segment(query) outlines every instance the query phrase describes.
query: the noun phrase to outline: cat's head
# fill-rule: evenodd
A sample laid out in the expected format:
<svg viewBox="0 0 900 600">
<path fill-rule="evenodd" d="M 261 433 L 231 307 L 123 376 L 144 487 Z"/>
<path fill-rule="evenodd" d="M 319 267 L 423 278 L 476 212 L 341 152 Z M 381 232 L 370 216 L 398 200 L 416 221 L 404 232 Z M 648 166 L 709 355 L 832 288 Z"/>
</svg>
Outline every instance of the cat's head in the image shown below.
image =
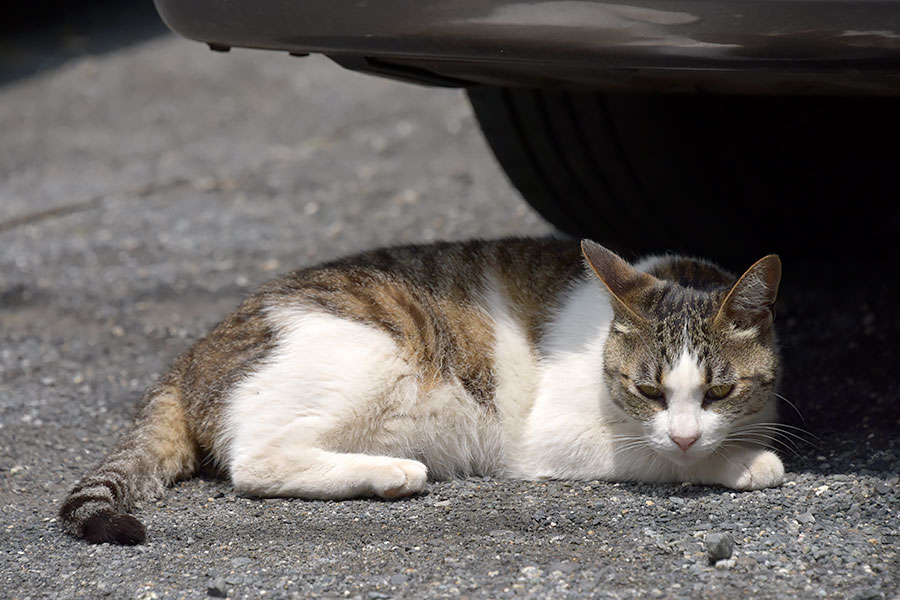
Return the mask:
<svg viewBox="0 0 900 600">
<path fill-rule="evenodd" d="M 780 258 L 770 254 L 755 263 L 737 279 L 710 264 L 682 258 L 659 258 L 649 262 L 646 271 L 637 269 L 610 251 L 588 240 L 581 245 L 588 264 L 609 292 L 615 313 L 604 350 L 604 371 L 611 399 L 627 416 L 641 423 L 646 444 L 678 465 L 689 465 L 714 452 L 738 426 L 754 421 L 774 419 L 774 395 L 778 374 L 778 351 L 773 331 L 774 307 L 781 274 Z"/>
</svg>

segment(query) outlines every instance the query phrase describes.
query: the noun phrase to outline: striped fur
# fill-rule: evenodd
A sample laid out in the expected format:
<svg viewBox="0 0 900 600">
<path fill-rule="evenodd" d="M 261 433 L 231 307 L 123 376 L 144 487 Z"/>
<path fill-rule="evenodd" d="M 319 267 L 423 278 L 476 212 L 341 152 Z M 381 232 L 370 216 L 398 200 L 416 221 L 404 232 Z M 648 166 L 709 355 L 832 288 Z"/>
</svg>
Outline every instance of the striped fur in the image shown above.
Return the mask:
<svg viewBox="0 0 900 600">
<path fill-rule="evenodd" d="M 706 262 L 677 258 L 652 258 L 634 267 L 597 244 L 550 240 L 513 239 L 386 248 L 298 271 L 268 283 L 177 360 L 164 378 L 146 394 L 133 426 L 101 464 L 74 487 L 59 511 L 67 532 L 95 543 L 135 544 L 145 540 L 144 526 L 128 512 L 157 497 L 172 481 L 193 475 L 202 463 L 216 465 L 244 494 L 334 498 L 374 495 L 393 499 L 423 490 L 427 476 L 442 478 L 473 474 L 520 477 L 565 477 L 652 481 L 685 480 L 749 489 L 778 484 L 783 468 L 777 457 L 766 449 L 740 448 L 721 461 L 712 452 L 733 426 L 771 418 L 778 357 L 770 321 L 780 270 L 776 257 L 766 257 L 738 280 Z M 710 406 L 700 404 L 696 394 L 724 378 L 736 381 L 734 396 Z M 652 382 L 672 397 L 670 407 L 635 393 L 634 382 Z M 614 441 L 625 435 L 646 440 L 621 452 Z M 684 447 L 695 433 L 701 440 L 690 451 Z"/>
<path fill-rule="evenodd" d="M 97 469 L 75 486 L 61 508 L 60 515 L 68 531 L 93 543 L 110 542 L 129 545 L 144 541 L 145 535 L 144 527 L 136 518 L 124 513 L 133 509 L 139 502 L 156 498 L 166 485 L 193 472 L 196 467 L 197 454 L 179 391 L 172 386 L 162 385 L 151 390 L 147 395 L 144 406 L 131 429 Z"/>
</svg>

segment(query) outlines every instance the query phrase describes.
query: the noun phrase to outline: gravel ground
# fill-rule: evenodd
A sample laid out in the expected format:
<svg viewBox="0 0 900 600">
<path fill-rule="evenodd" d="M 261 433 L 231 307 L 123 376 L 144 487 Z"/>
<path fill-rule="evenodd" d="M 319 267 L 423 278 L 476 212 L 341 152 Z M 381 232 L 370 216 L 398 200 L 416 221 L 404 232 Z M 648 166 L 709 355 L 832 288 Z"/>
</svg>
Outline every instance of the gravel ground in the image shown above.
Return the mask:
<svg viewBox="0 0 900 600">
<path fill-rule="evenodd" d="M 96 25 L 87 36 L 51 30 L 48 38 L 10 38 L 0 49 L 0 459 L 0 598 L 427 598 L 580 597 L 621 598 L 900 598 L 900 459 L 898 385 L 900 322 L 896 316 L 899 228 L 870 247 L 816 248 L 807 256 L 785 257 L 785 282 L 779 316 L 786 368 L 783 391 L 803 416 L 786 407 L 788 422 L 809 432 L 784 452 L 789 475 L 782 488 L 741 494 L 700 486 L 472 480 L 434 483 L 429 494 L 399 502 L 262 500 L 237 496 L 226 482 L 201 478 L 183 482 L 141 513 L 151 539 L 140 547 L 89 546 L 62 534 L 54 513 L 67 490 L 107 450 L 127 424 L 137 399 L 175 355 L 209 328 L 258 283 L 284 270 L 387 243 L 548 232 L 549 228 L 515 196 L 486 149 L 461 92 L 419 88 L 346 72 L 326 60 L 247 51 L 218 55 L 162 32 L 151 16 L 127 28 Z M 735 541 L 730 557 L 711 563 L 707 535 L 721 533 Z M 748 249 L 748 261 L 768 249 Z"/>
</svg>

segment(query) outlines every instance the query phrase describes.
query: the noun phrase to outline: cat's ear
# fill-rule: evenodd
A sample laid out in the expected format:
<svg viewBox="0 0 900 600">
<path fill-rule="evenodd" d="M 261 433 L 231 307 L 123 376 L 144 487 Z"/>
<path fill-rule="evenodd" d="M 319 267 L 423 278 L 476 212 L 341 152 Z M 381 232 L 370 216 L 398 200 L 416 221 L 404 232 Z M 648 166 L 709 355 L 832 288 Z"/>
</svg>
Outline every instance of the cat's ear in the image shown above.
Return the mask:
<svg viewBox="0 0 900 600">
<path fill-rule="evenodd" d="M 730 324 L 741 330 L 751 330 L 755 329 L 759 332 L 764 332 L 770 327 L 775 317 L 775 304 L 782 271 L 780 258 L 776 255 L 768 255 L 753 264 L 736 282 L 723 300 L 713 321 L 715 326 L 726 326 Z"/>
<path fill-rule="evenodd" d="M 637 270 L 615 253 L 596 243 L 586 239 L 581 242 L 582 252 L 587 263 L 599 279 L 609 291 L 614 301 L 614 308 L 625 310 L 627 316 L 640 320 L 644 320 L 638 308 L 641 292 L 656 282 L 655 278 L 648 274 Z"/>
</svg>

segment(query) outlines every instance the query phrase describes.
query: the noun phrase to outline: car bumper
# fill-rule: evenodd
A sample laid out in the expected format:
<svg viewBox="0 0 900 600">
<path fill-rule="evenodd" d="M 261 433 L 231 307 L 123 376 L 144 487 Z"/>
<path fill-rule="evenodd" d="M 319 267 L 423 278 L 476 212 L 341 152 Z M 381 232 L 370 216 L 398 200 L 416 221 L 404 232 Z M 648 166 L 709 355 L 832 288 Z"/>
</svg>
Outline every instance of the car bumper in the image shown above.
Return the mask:
<svg viewBox="0 0 900 600">
<path fill-rule="evenodd" d="M 698 91 L 764 93 L 855 93 L 900 95 L 900 0 L 641 0 L 637 2 L 469 0 L 362 2 L 355 0 L 306 1 L 270 0 L 154 0 L 160 14 L 171 30 L 222 50 L 233 46 L 279 50 L 294 53 L 322 53 L 351 68 L 438 85 L 480 84 L 613 90 Z"/>
</svg>

